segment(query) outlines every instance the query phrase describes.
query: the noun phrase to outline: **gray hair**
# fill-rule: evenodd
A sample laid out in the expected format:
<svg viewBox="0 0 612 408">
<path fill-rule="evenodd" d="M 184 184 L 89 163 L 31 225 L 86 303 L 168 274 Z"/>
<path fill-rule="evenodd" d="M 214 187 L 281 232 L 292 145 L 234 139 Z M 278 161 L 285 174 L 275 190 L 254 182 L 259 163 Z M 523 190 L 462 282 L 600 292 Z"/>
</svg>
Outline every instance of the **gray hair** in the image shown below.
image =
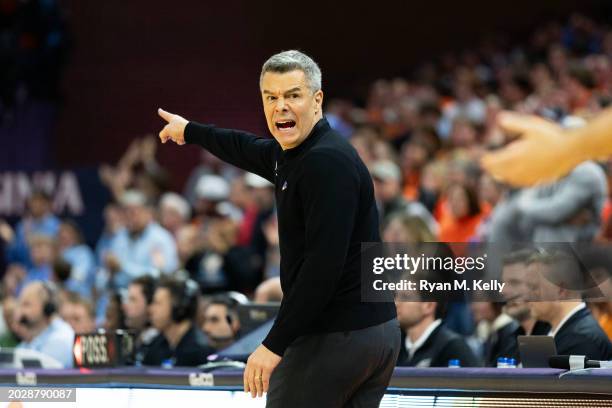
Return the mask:
<svg viewBox="0 0 612 408">
<path fill-rule="evenodd" d="M 260 89 L 261 87 L 264 74 L 267 72 L 286 73 L 295 70 L 300 70 L 304 72 L 308 86 L 313 93 L 321 89 L 322 76 L 320 68 L 312 58 L 302 52 L 295 50 L 291 50 L 281 52 L 272 56 L 263 64 L 260 79 Z"/>
</svg>

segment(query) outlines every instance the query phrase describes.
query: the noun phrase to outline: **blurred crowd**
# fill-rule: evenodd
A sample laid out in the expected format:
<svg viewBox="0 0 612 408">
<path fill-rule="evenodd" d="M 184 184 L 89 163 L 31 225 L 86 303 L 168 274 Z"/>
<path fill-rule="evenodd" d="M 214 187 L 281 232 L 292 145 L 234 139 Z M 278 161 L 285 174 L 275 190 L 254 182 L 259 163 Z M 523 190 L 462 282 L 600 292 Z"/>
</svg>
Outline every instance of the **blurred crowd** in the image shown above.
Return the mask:
<svg viewBox="0 0 612 408">
<path fill-rule="evenodd" d="M 240 324 L 235 313 L 236 305 L 249 301 L 263 303 L 281 301 L 277 223 L 274 207 L 274 185 L 254 174 L 246 174 L 202 150 L 201 159 L 181 192 L 169 192 L 168 170 L 156 161 L 157 139 L 150 135 L 134 141 L 116 164 L 100 167 L 100 177 L 114 198 L 104 209 L 104 231 L 93 249 L 85 243 L 78 225 L 70 219 L 60 219 L 52 213 L 48 191 L 34 191 L 29 200 L 27 213 L 15 227 L 0 221 L 0 266 L 2 270 L 2 308 L 4 324 L 0 329 L 0 346 L 19 346 L 41 349 L 41 344 L 100 328 L 111 330 L 126 328 L 137 332 L 141 364 L 197 365 L 206 361 L 201 358 L 232 343 L 240 334 Z M 509 44 L 488 40 L 466 51 L 450 52 L 433 61 L 424 62 L 407 77 L 375 80 L 363 106 L 341 98 L 326 102 L 326 117 L 353 145 L 372 173 L 383 241 L 407 243 L 432 242 L 534 243 L 541 242 L 607 242 L 612 240 L 610 189 L 612 163 L 585 162 L 554 184 L 516 190 L 493 180 L 477 163 L 484 152 L 502 147 L 512 139 L 496 125 L 496 114 L 504 109 L 536 114 L 570 129 L 582 126 L 612 102 L 612 28 L 575 14 L 564 23 L 541 24 L 524 44 Z M 565 302 L 558 311 L 551 301 L 538 309 L 516 299 L 506 304 L 487 302 L 473 303 L 397 302 L 398 314 L 405 335 L 399 365 L 445 365 L 456 358 L 464 365 L 494 365 L 498 356 L 515 356 L 517 333 L 549 334 L 559 338 L 561 329 L 579 318 L 579 327 L 569 333 L 582 344 L 598 344 L 596 358 L 612 359 L 612 303 Z M 535 264 L 544 269 L 559 260 L 555 257 L 508 252 L 503 273 L 518 265 L 524 270 Z M 64 365 L 71 365 L 71 357 L 51 351 Z"/>
</svg>

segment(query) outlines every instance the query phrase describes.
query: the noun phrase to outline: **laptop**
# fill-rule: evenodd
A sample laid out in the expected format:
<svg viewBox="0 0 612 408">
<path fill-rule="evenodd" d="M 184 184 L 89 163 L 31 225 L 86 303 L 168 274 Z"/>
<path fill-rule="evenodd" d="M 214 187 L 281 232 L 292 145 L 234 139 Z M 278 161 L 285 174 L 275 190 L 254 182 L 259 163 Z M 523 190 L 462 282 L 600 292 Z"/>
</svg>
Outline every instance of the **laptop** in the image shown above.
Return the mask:
<svg viewBox="0 0 612 408">
<path fill-rule="evenodd" d="M 523 368 L 549 368 L 549 358 L 552 356 L 557 354 L 553 336 L 537 335 L 528 336 L 520 335 L 517 337 L 518 343 L 519 351 Z"/>
<path fill-rule="evenodd" d="M 270 320 L 274 319 L 276 316 L 280 307 L 280 303 L 250 303 L 237 305 L 236 311 L 240 322 L 240 335 L 244 336 L 258 328 Z"/>
<path fill-rule="evenodd" d="M 214 355 L 214 361 L 229 360 L 246 362 L 249 356 L 262 342 L 266 337 L 274 324 L 274 320 L 272 318 L 247 335 L 242 337 L 230 346 L 220 351 Z M 210 361 L 212 356 L 209 356 Z"/>
</svg>

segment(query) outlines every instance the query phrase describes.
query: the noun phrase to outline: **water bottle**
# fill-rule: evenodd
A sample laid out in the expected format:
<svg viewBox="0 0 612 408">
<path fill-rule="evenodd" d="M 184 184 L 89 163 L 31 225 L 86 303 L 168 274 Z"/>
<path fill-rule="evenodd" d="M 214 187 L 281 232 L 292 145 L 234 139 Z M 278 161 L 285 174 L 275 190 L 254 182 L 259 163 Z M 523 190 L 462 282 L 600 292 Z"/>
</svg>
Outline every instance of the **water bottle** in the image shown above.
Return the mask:
<svg viewBox="0 0 612 408">
<path fill-rule="evenodd" d="M 505 357 L 499 357 L 497 360 L 497 368 L 509 368 L 509 359 Z"/>
<path fill-rule="evenodd" d="M 448 368 L 459 368 L 461 367 L 459 359 L 452 359 L 448 361 Z"/>
</svg>

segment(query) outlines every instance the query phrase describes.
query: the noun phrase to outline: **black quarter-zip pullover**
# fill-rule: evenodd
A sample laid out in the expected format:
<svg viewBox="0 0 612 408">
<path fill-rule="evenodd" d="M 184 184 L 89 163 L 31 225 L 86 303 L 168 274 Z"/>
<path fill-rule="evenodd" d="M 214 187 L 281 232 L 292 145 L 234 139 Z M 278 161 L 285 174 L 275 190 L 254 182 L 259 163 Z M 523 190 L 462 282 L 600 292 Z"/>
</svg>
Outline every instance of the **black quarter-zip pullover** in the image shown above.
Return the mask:
<svg viewBox="0 0 612 408">
<path fill-rule="evenodd" d="M 185 142 L 199 144 L 221 159 L 247 171 L 255 173 L 275 184 L 281 259 L 280 274 L 283 298 L 276 321 L 263 343 L 268 349 L 281 356 L 298 336 L 316 333 L 355 330 L 386 322 L 396 316 L 394 303 L 361 302 L 360 254 L 362 242 L 380 242 L 378 217 L 370 174 L 353 147 L 329 125 L 324 117 L 314 127 L 306 139 L 297 147 L 285 150 L 273 139 L 265 139 L 245 132 L 189 122 L 185 130 Z"/>
</svg>

